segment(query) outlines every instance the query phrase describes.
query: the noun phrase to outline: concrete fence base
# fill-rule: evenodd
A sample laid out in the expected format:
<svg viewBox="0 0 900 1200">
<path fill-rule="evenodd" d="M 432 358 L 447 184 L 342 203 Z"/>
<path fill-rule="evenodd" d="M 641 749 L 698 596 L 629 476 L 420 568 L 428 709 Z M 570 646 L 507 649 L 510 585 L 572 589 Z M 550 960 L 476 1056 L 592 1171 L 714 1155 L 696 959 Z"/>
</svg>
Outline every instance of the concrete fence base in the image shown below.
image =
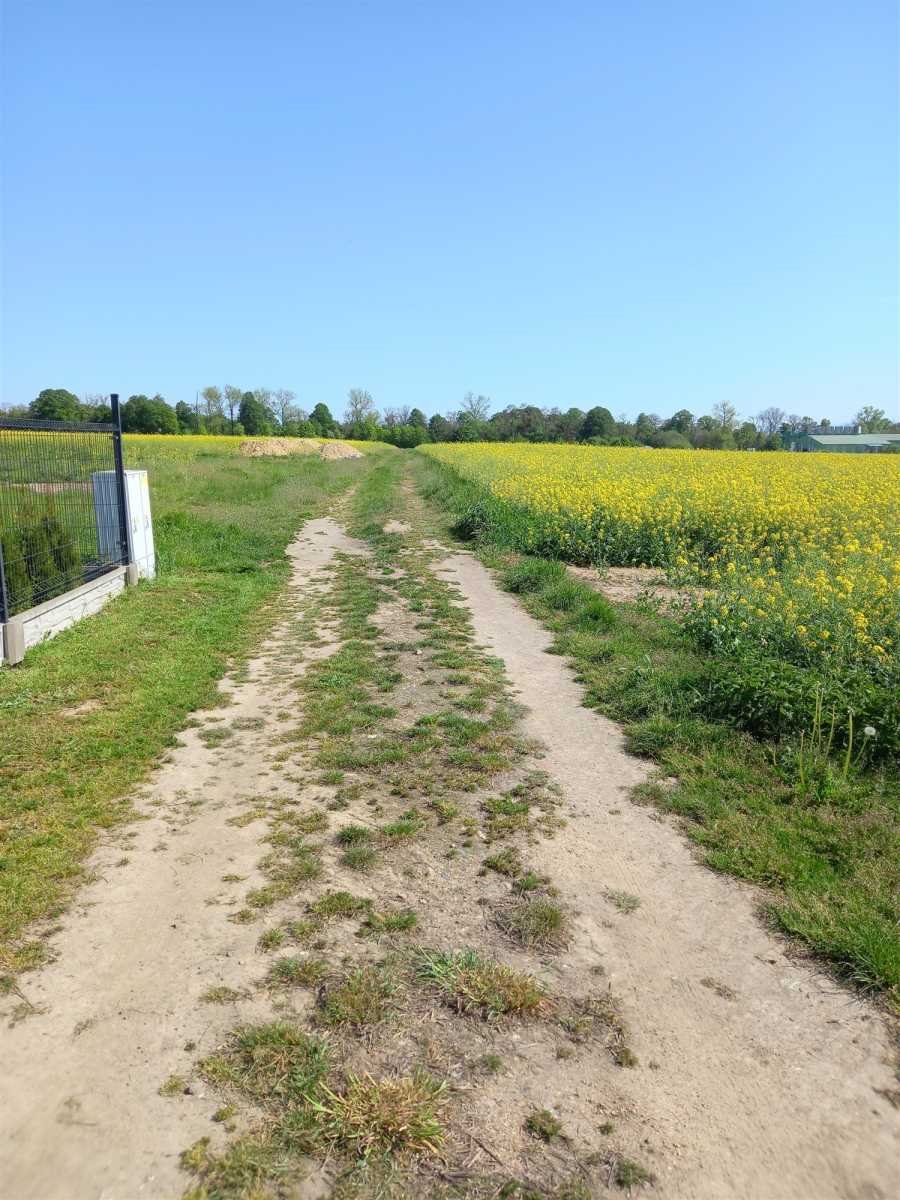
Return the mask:
<svg viewBox="0 0 900 1200">
<path fill-rule="evenodd" d="M 100 610 L 108 600 L 122 591 L 128 582 L 136 582 L 136 570 L 131 571 L 132 578 L 126 578 L 131 568 L 120 566 L 93 580 L 21 613 L 0 626 L 2 634 L 2 659 L 11 666 L 21 662 L 27 649 L 60 632 L 82 618 Z"/>
</svg>

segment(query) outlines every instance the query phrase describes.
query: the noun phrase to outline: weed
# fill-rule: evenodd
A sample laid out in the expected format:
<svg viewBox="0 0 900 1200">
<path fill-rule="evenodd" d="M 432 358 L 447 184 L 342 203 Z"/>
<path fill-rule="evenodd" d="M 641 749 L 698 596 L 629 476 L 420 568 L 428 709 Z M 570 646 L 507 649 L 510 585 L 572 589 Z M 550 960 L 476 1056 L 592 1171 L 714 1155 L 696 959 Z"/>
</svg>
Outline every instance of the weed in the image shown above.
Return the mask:
<svg viewBox="0 0 900 1200">
<path fill-rule="evenodd" d="M 542 986 L 529 975 L 492 960 L 484 958 L 471 948 L 455 952 L 420 951 L 416 961 L 418 975 L 437 989 L 444 999 L 460 1012 L 475 1013 L 487 1018 L 509 1015 L 535 1015 L 548 1008 L 548 1001 Z"/>
<path fill-rule="evenodd" d="M 188 1085 L 185 1079 L 178 1075 L 172 1075 L 162 1084 L 158 1090 L 158 1094 L 162 1096 L 167 1096 L 184 1095 L 188 1088 Z"/>
<path fill-rule="evenodd" d="M 482 1056 L 480 1063 L 484 1070 L 491 1074 L 498 1074 L 505 1070 L 504 1060 L 497 1054 L 489 1053 Z"/>
<path fill-rule="evenodd" d="M 370 913 L 365 919 L 358 932 L 360 936 L 380 936 L 394 933 L 409 932 L 417 925 L 418 919 L 417 915 L 413 910 L 406 909 L 393 913 Z"/>
<path fill-rule="evenodd" d="M 370 965 L 353 970 L 342 982 L 327 990 L 322 1000 L 320 1019 L 323 1024 L 332 1028 L 349 1027 L 357 1031 L 363 1028 L 375 1025 L 386 1019 L 393 1010 L 394 985 L 383 969 Z"/>
<path fill-rule="evenodd" d="M 372 905 L 372 900 L 356 897 L 345 891 L 329 891 L 308 906 L 308 911 L 314 916 L 327 919 L 334 917 L 348 917 L 355 916 L 368 912 Z"/>
<path fill-rule="evenodd" d="M 561 1134 L 562 1128 L 561 1122 L 547 1109 L 533 1110 L 525 1122 L 525 1127 L 531 1135 L 545 1142 L 551 1142 Z"/>
<path fill-rule="evenodd" d="M 257 943 L 257 948 L 261 951 L 266 952 L 274 950 L 278 948 L 284 943 L 286 935 L 283 929 L 276 927 L 266 931 L 261 935 Z"/>
<path fill-rule="evenodd" d="M 340 845 L 347 846 L 357 845 L 370 842 L 372 838 L 372 831 L 368 828 L 363 826 L 350 824 L 343 827 L 336 833 L 336 840 Z"/>
<path fill-rule="evenodd" d="M 313 987 L 328 973 L 329 965 L 324 959 L 285 957 L 277 960 L 271 967 L 266 980 L 271 985 Z"/>
<path fill-rule="evenodd" d="M 603 892 L 604 897 L 621 913 L 625 914 L 629 914 L 633 912 L 640 906 L 641 902 L 639 897 L 628 892 L 614 889 L 608 889 Z"/>
<path fill-rule="evenodd" d="M 518 876 L 523 870 L 523 865 L 518 851 L 514 848 L 508 847 L 490 856 L 484 860 L 483 867 L 508 877 Z"/>
<path fill-rule="evenodd" d="M 497 916 L 497 923 L 507 935 L 524 946 L 542 949 L 557 949 L 566 944 L 569 935 L 567 919 L 562 909 L 549 899 L 537 898 L 517 900 L 499 910 Z"/>
<path fill-rule="evenodd" d="M 227 986 L 220 985 L 208 988 L 199 998 L 202 1003 L 213 1004 L 222 1004 L 235 1002 L 243 998 L 244 993 Z"/>
<path fill-rule="evenodd" d="M 444 1130 L 441 1118 L 447 1101 L 446 1086 L 423 1073 L 407 1077 L 377 1081 L 367 1074 L 361 1077 L 351 1076 L 343 1093 L 336 1093 L 323 1086 L 319 1098 L 310 1102 L 317 1121 L 319 1137 L 334 1148 L 353 1153 L 364 1160 L 387 1154 L 400 1158 L 406 1155 L 423 1153 L 438 1154 L 444 1139 Z"/>
<path fill-rule="evenodd" d="M 378 853 L 373 847 L 366 845 L 351 845 L 340 857 L 340 863 L 350 869 L 363 872 L 373 869 L 378 860 Z"/>
<path fill-rule="evenodd" d="M 233 1087 L 254 1100 L 269 1105 L 287 1104 L 301 1102 L 327 1074 L 330 1064 L 330 1051 L 327 1043 L 320 1038 L 309 1035 L 294 1025 L 284 1022 L 273 1022 L 268 1024 L 243 1028 L 235 1033 L 223 1053 L 209 1057 L 200 1064 L 205 1077 L 214 1084 Z"/>
</svg>

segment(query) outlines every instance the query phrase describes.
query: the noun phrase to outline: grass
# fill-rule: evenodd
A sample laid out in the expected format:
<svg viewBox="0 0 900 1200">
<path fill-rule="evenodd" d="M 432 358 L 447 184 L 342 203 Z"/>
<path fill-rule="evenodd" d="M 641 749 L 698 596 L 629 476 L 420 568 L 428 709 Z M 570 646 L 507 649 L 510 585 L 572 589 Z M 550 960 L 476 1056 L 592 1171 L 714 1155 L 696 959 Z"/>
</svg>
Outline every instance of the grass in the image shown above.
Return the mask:
<svg viewBox="0 0 900 1200">
<path fill-rule="evenodd" d="M 549 1007 L 548 999 L 542 986 L 529 975 L 482 956 L 472 949 L 453 952 L 420 951 L 416 963 L 418 977 L 434 987 L 445 1001 L 460 1012 L 476 1014 L 489 1019 L 510 1015 L 521 1016 L 537 1015 Z"/>
<path fill-rule="evenodd" d="M 351 917 L 367 913 L 372 906 L 372 900 L 356 897 L 345 891 L 327 891 L 323 896 L 308 906 L 308 911 L 314 916 L 326 919 L 336 917 Z"/>
<path fill-rule="evenodd" d="M 271 986 L 289 986 L 312 987 L 319 983 L 328 973 L 329 965 L 324 959 L 310 958 L 283 957 L 273 963 L 268 974 L 267 981 Z"/>
<path fill-rule="evenodd" d="M 342 981 L 326 991 L 322 1000 L 319 1018 L 322 1025 L 333 1029 L 342 1028 L 358 1032 L 367 1027 L 375 1026 L 388 1018 L 394 1010 L 395 987 L 385 970 L 373 965 L 367 965 L 353 971 Z"/>
<path fill-rule="evenodd" d="M 516 900 L 500 909 L 497 916 L 497 923 L 506 934 L 526 948 L 557 949 L 566 944 L 569 935 L 567 918 L 560 906 L 545 898 L 536 897 Z"/>
<path fill-rule="evenodd" d="M 216 684 L 233 656 L 245 653 L 265 630 L 259 611 L 281 588 L 289 570 L 283 551 L 297 527 L 372 467 L 378 456 L 329 464 L 312 457 L 287 460 L 249 460 L 210 446 L 186 451 L 179 440 L 145 442 L 126 438 L 126 466 L 149 469 L 159 567 L 157 580 L 127 591 L 97 614 L 29 652 L 21 667 L 0 672 L 0 822 L 5 832 L 0 859 L 0 965 L 13 972 L 36 964 L 43 956 L 42 943 L 26 940 L 30 922 L 58 913 L 83 875 L 82 864 L 101 830 L 129 818 L 132 810 L 126 797 L 175 738 L 191 712 L 217 702 Z M 97 705 L 74 717 L 65 713 L 89 701 Z"/>
<path fill-rule="evenodd" d="M 321 1098 L 313 1103 L 322 1139 L 333 1146 L 366 1159 L 387 1155 L 399 1157 L 417 1153 L 438 1154 L 444 1138 L 442 1112 L 447 1103 L 446 1086 L 420 1071 L 412 1076 L 377 1081 L 367 1074 L 361 1077 L 351 1076 L 345 1089 L 339 1094 L 323 1088 Z"/>
<path fill-rule="evenodd" d="M 660 779 L 639 787 L 636 798 L 678 815 L 710 866 L 769 888 L 768 914 L 779 928 L 800 938 L 850 980 L 864 988 L 880 990 L 900 1009 L 900 775 L 885 768 L 852 772 L 848 778 L 811 789 L 803 757 L 789 740 L 780 744 L 739 731 L 706 708 L 706 680 L 731 666 L 696 647 L 675 617 L 641 604 L 612 604 L 585 583 L 569 579 L 562 562 L 531 556 L 514 556 L 482 542 L 481 557 L 499 572 L 499 579 L 555 636 L 555 649 L 572 660 L 584 689 L 585 702 L 624 726 L 630 751 L 656 763 Z M 416 454 L 412 463 L 421 494 L 432 503 L 436 533 L 445 535 L 480 499 L 476 489 L 443 467 Z M 498 829 L 527 817 L 494 813 Z"/>
<path fill-rule="evenodd" d="M 525 1122 L 525 1128 L 533 1136 L 545 1142 L 550 1142 L 561 1135 L 562 1123 L 547 1109 L 541 1109 L 531 1111 Z"/>
</svg>

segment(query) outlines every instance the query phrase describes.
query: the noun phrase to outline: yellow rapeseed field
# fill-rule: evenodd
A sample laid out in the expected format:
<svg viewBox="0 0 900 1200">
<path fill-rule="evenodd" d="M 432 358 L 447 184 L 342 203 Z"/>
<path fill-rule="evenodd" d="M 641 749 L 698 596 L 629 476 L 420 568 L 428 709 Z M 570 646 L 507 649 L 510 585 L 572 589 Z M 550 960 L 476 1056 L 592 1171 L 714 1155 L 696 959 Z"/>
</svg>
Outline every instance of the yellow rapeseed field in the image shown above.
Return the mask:
<svg viewBox="0 0 900 1200">
<path fill-rule="evenodd" d="M 753 644 L 798 663 L 861 667 L 883 679 L 896 663 L 900 620 L 900 455 L 752 453 L 519 444 L 429 446 L 426 452 L 486 490 L 481 519 L 506 543 L 523 550 L 583 562 L 664 567 L 675 579 L 698 581 L 710 589 L 690 616 L 695 628 L 708 640 L 732 651 Z"/>
</svg>

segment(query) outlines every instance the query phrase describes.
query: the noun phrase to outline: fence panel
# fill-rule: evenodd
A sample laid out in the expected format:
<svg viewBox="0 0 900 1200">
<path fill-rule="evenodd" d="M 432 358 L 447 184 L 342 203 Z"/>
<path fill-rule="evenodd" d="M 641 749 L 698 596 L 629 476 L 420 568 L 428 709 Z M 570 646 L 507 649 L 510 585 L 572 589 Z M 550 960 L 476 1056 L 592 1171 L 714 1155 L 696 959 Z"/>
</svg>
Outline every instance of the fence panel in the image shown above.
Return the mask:
<svg viewBox="0 0 900 1200">
<path fill-rule="evenodd" d="M 101 424 L 11 420 L 0 417 L 0 622 L 104 574 L 128 561 L 120 435 L 117 423 Z"/>
</svg>

